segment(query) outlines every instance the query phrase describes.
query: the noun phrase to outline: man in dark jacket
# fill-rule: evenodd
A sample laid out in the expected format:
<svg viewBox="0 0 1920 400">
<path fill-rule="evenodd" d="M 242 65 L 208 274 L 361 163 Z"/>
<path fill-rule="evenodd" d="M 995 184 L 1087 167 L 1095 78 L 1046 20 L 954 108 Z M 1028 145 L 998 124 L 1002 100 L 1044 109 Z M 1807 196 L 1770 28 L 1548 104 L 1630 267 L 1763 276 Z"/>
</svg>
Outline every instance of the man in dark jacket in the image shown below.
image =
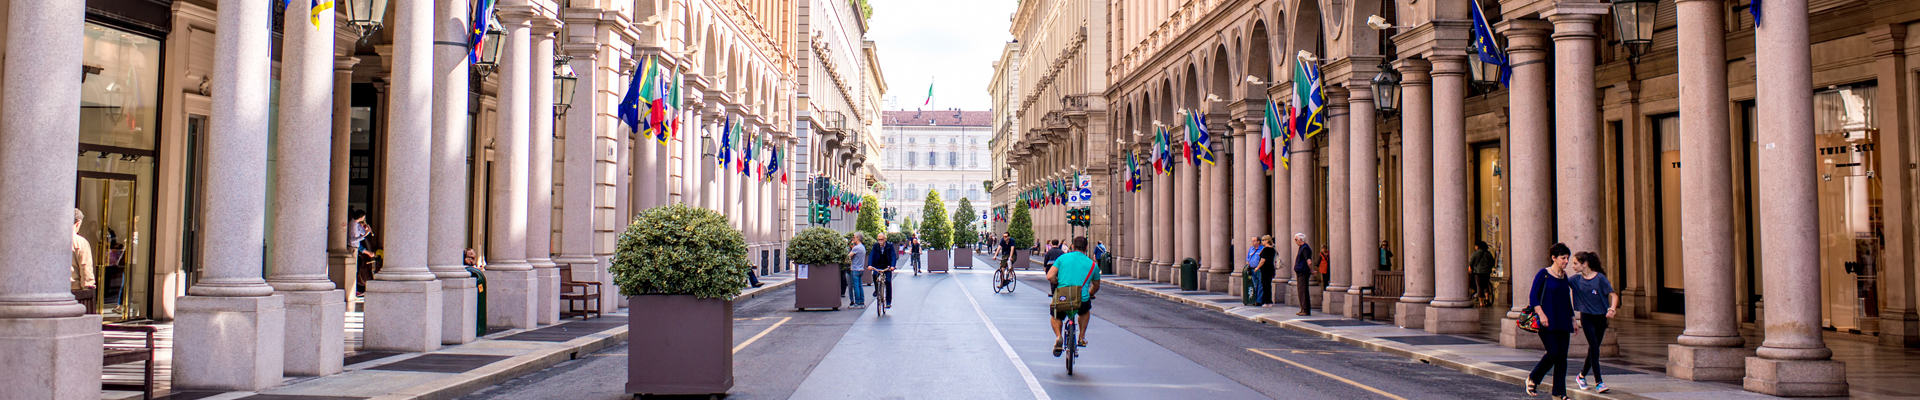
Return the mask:
<svg viewBox="0 0 1920 400">
<path fill-rule="evenodd" d="M 922 244 L 917 237 L 909 240 L 909 246 L 908 250 L 910 263 L 913 268 L 916 275 L 921 272 L 921 264 Z"/>
<path fill-rule="evenodd" d="M 1011 234 L 1004 234 L 1000 242 L 1001 254 L 1001 258 L 1011 258 L 1014 254 L 1014 242 L 1010 235 Z"/>
<path fill-rule="evenodd" d="M 1300 310 L 1296 315 L 1303 316 L 1310 315 L 1310 310 L 1313 302 L 1309 292 L 1310 282 L 1314 272 L 1312 260 L 1313 250 L 1308 244 L 1304 233 L 1295 233 L 1294 238 L 1294 244 L 1298 247 L 1293 267 L 1297 283 L 1297 293 Z"/>
<path fill-rule="evenodd" d="M 892 275 L 898 256 L 899 246 L 887 240 L 886 233 L 876 235 L 877 243 L 872 249 L 868 258 L 870 269 L 876 276 L 885 274 L 885 279 L 875 281 L 875 299 L 882 308 L 890 308 L 890 303 L 894 296 L 892 285 Z"/>
<path fill-rule="evenodd" d="M 1047 244 L 1051 247 L 1044 254 L 1043 261 L 1046 268 L 1043 270 L 1050 271 L 1055 260 L 1059 257 L 1065 254 L 1058 240 L 1050 240 Z"/>
</svg>

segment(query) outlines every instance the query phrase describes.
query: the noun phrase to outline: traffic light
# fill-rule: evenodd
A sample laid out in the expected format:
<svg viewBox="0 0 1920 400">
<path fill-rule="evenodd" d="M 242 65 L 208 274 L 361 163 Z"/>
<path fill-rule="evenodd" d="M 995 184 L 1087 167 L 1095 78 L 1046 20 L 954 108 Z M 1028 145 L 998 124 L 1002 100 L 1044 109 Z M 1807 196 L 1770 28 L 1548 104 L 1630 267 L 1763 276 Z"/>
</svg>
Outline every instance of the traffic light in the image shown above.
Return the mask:
<svg viewBox="0 0 1920 400">
<path fill-rule="evenodd" d="M 1086 227 L 1090 226 L 1090 208 L 1071 208 L 1067 210 L 1067 221 L 1070 226 Z"/>
</svg>

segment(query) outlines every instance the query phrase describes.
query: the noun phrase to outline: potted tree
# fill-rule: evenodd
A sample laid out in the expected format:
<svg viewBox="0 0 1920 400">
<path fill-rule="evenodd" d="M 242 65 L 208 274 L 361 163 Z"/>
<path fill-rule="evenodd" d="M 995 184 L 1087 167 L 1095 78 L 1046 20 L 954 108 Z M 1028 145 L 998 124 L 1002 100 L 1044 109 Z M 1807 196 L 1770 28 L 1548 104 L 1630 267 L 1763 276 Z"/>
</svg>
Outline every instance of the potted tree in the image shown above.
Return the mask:
<svg viewBox="0 0 1920 400">
<path fill-rule="evenodd" d="M 841 272 L 846 266 L 849 242 L 838 233 L 825 227 L 811 227 L 801 232 L 792 239 L 788 245 L 792 262 L 800 265 L 796 272 L 795 309 L 824 308 L 838 310 L 841 305 L 840 289 L 844 276 Z"/>
<path fill-rule="evenodd" d="M 629 298 L 630 350 L 627 392 L 637 394 L 722 394 L 732 387 L 733 300 L 747 284 L 746 275 L 750 266 L 742 233 L 730 227 L 728 219 L 718 212 L 677 203 L 640 212 L 619 238 L 610 270 L 621 294 Z"/>
<path fill-rule="evenodd" d="M 1033 240 L 1032 221 L 1029 208 L 1025 202 L 1017 202 L 1014 213 L 1009 222 L 1008 233 L 1014 241 L 1014 251 L 1012 265 L 1017 268 L 1024 269 L 1031 269 L 1031 261 L 1030 257 Z"/>
<path fill-rule="evenodd" d="M 952 239 L 954 243 L 953 258 L 953 264 L 955 268 L 963 268 L 972 269 L 973 265 L 972 249 L 971 245 L 979 241 L 978 234 L 973 227 L 974 220 L 978 218 L 975 210 L 971 204 L 970 199 L 962 197 L 953 215 L 952 226 Z"/>
<path fill-rule="evenodd" d="M 881 217 L 881 204 L 877 197 L 870 195 L 861 197 L 862 204 L 856 222 L 856 230 L 862 233 L 865 237 L 876 238 L 886 230 Z M 866 245 L 873 245 L 869 241 Z"/>
<path fill-rule="evenodd" d="M 946 249 L 951 245 L 951 230 L 946 209 L 937 190 L 929 190 L 923 205 L 922 213 L 924 220 L 920 222 L 920 235 L 928 260 L 928 272 L 944 272 L 948 271 L 950 251 Z"/>
</svg>

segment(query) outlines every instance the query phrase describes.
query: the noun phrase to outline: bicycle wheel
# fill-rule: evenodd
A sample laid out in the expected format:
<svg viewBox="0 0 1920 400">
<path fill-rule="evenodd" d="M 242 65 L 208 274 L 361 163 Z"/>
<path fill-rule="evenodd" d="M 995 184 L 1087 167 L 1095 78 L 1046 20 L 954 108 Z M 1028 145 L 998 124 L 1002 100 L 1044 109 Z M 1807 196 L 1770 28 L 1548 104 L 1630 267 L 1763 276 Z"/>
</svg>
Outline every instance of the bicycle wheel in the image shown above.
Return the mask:
<svg viewBox="0 0 1920 400">
<path fill-rule="evenodd" d="M 1068 315 L 1068 322 L 1062 325 L 1063 333 L 1063 339 L 1062 344 L 1065 349 L 1064 355 L 1066 368 L 1068 375 L 1073 375 L 1073 371 L 1074 361 L 1077 356 L 1077 328 L 1076 323 L 1071 322 L 1074 316 Z"/>
<path fill-rule="evenodd" d="M 1001 293 L 1004 285 L 1003 284 L 1004 270 L 996 269 L 993 279 L 990 283 L 994 292 L 997 293 Z"/>
</svg>

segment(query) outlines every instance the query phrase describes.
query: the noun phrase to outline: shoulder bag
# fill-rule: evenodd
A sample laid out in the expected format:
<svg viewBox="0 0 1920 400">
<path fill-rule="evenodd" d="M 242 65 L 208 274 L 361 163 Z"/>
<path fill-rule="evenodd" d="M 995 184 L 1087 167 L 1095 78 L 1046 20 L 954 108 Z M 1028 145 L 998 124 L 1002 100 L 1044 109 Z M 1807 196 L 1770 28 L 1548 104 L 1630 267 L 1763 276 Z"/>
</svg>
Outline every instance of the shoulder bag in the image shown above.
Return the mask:
<svg viewBox="0 0 1920 400">
<path fill-rule="evenodd" d="M 1086 286 L 1090 284 L 1094 272 L 1090 270 L 1086 274 L 1086 279 L 1082 285 L 1057 287 L 1054 290 L 1052 301 L 1050 305 L 1053 312 L 1058 313 L 1063 313 L 1077 310 L 1081 307 L 1083 299 L 1082 292 Z"/>
</svg>

